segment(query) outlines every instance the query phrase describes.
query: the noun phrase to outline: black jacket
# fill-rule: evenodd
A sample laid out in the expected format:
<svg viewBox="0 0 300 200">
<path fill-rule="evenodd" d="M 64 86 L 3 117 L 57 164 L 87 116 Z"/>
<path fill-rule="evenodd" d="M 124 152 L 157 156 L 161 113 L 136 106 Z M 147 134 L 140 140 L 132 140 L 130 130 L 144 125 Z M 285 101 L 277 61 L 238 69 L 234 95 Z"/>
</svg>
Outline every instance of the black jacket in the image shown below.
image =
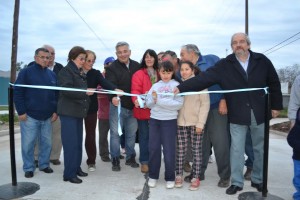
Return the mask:
<svg viewBox="0 0 300 200">
<path fill-rule="evenodd" d="M 59 72 L 63 67 L 63 65 L 59 63 L 55 63 L 54 68 L 53 66 L 53 71 L 56 75 L 57 77 Z"/>
<path fill-rule="evenodd" d="M 73 117 L 82 118 L 86 117 L 88 110 L 89 106 L 89 102 L 90 100 L 86 92 L 70 91 L 60 91 L 58 103 L 58 114 L 60 115 L 64 115 Z M 58 84 L 60 87 L 64 87 L 80 89 L 87 89 L 87 84 L 85 75 L 82 75 L 77 67 L 73 61 L 69 61 L 66 67 L 62 68 L 59 73 L 58 78 Z"/>
<path fill-rule="evenodd" d="M 104 89 L 111 90 L 117 89 L 115 88 L 117 87 L 103 77 L 99 70 L 93 69 L 92 69 L 88 71 L 86 75 L 87 81 L 87 87 L 90 88 L 97 88 L 98 84 L 99 85 Z M 89 108 L 88 113 L 94 113 L 98 111 L 98 106 L 97 93 L 92 94 L 94 95 L 89 96 L 90 100 L 90 104 Z"/>
<path fill-rule="evenodd" d="M 288 144 L 293 148 L 293 159 L 298 160 L 300 160 L 300 107 L 297 112 L 295 123 L 295 124 L 291 130 L 290 131 L 287 137 Z"/>
<path fill-rule="evenodd" d="M 242 67 L 234 54 L 230 55 L 216 63 L 216 65 L 208 69 L 208 70 L 193 78 L 185 81 L 177 87 L 181 92 L 192 91 L 200 91 L 214 84 L 219 84 L 223 90 L 245 89 L 250 88 L 260 88 L 269 87 L 270 97 L 270 108 L 273 110 L 282 110 L 282 96 L 280 82 L 278 76 L 274 67 L 270 60 L 262 54 L 256 53 L 250 51 L 249 66 L 248 64 L 247 74 Z M 264 90 L 257 90 L 258 91 L 228 93 L 225 96 L 228 109 L 228 118 L 230 123 L 242 125 L 251 125 L 251 108 L 253 111 L 258 124 L 264 123 L 265 109 L 265 99 Z"/>
<path fill-rule="evenodd" d="M 119 62 L 119 60 L 114 61 L 110 66 L 106 68 L 106 79 L 110 81 L 117 86 L 117 88 L 122 90 L 125 92 L 130 93 L 131 91 L 131 80 L 132 76 L 136 71 L 140 69 L 140 67 L 139 63 L 135 61 L 130 59 L 129 70 L 127 67 L 124 63 Z M 126 96 L 124 95 L 120 97 L 121 99 L 121 106 L 127 109 L 132 110 L 134 106 L 130 96 Z M 110 95 L 110 101 L 114 96 L 116 95 Z"/>
</svg>

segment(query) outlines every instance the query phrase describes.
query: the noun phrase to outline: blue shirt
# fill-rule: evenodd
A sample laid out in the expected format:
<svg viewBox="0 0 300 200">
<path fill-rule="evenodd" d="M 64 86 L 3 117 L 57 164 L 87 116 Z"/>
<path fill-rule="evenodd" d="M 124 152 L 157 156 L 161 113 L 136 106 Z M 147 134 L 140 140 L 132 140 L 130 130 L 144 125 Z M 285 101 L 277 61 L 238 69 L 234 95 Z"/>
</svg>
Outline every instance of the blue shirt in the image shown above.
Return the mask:
<svg viewBox="0 0 300 200">
<path fill-rule="evenodd" d="M 220 58 L 215 55 L 209 54 L 211 55 L 200 55 L 198 60 L 196 64 L 196 66 L 198 66 L 200 70 L 204 72 L 205 71 L 209 68 L 215 65 L 220 59 Z M 214 109 L 218 107 L 219 105 L 220 100 L 223 98 L 223 94 L 221 93 L 212 93 L 208 95 L 210 96 L 210 109 Z M 222 90 L 220 86 L 217 84 L 214 85 L 208 88 L 208 91 L 217 91 Z"/>
</svg>

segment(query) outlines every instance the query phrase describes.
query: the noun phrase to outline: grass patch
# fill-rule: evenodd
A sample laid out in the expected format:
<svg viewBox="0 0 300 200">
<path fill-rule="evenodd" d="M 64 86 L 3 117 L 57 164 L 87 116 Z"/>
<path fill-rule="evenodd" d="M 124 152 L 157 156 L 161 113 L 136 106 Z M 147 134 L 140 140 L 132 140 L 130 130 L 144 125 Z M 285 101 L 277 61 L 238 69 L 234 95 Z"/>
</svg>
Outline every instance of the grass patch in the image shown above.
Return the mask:
<svg viewBox="0 0 300 200">
<path fill-rule="evenodd" d="M 288 109 L 286 108 L 285 108 L 282 110 L 281 111 L 278 117 L 281 118 L 287 118 Z"/>
<path fill-rule="evenodd" d="M 0 111 L 4 110 L 8 110 L 9 109 L 8 106 L 0 106 Z"/>
<path fill-rule="evenodd" d="M 4 114 L 0 115 L 0 121 L 8 123 L 9 121 L 9 114 Z M 18 117 L 16 114 L 14 117 L 14 122 L 18 122 Z"/>
</svg>

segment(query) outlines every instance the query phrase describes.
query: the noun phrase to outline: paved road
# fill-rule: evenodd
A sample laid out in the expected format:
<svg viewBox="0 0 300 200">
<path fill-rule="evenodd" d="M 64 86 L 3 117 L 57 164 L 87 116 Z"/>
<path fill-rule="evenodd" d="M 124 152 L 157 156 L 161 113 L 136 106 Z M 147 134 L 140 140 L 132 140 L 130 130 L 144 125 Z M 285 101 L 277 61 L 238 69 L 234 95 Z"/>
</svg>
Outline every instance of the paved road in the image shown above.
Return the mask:
<svg viewBox="0 0 300 200">
<path fill-rule="evenodd" d="M 89 172 L 89 176 L 83 179 L 83 183 L 78 185 L 62 181 L 63 166 L 51 166 L 54 170 L 54 174 L 46 174 L 37 170 L 36 169 L 34 177 L 30 179 L 26 179 L 22 170 L 22 162 L 20 148 L 20 134 L 16 134 L 15 141 L 16 145 L 16 162 L 18 182 L 32 182 L 40 185 L 40 189 L 34 194 L 20 199 L 43 200 L 56 200 L 65 199 L 80 200 L 85 199 L 94 200 L 133 200 L 142 194 L 145 182 L 145 176 L 138 170 L 125 165 L 124 160 L 121 160 L 121 172 L 111 172 L 111 163 L 104 163 L 97 157 L 96 172 Z M 183 199 L 196 200 L 230 200 L 237 199 L 239 194 L 243 192 L 254 191 L 256 190 L 250 186 L 250 182 L 246 181 L 243 191 L 235 195 L 230 196 L 225 194 L 226 188 L 218 188 L 217 183 L 219 179 L 217 174 L 216 163 L 211 163 L 208 167 L 206 174 L 206 180 L 201 182 L 200 190 L 192 192 L 188 190 L 188 184 L 184 184 L 184 187 L 180 189 L 173 189 L 169 190 L 165 188 L 165 181 L 163 180 L 164 168 L 162 164 L 161 171 L 161 175 L 157 187 L 149 190 L 149 197 L 141 200 L 179 200 Z M 292 151 L 288 145 L 284 136 L 273 134 L 271 130 L 270 139 L 269 168 L 268 187 L 269 193 L 280 197 L 286 200 L 291 200 L 294 189 L 292 185 L 293 170 Z M 8 135 L 0 137 L 0 186 L 11 182 L 9 139 Z M 86 154 L 85 151 L 83 155 L 82 167 L 84 171 L 87 171 L 86 160 Z M 138 145 L 135 146 L 138 156 Z M 63 155 L 61 159 L 63 162 Z"/>
</svg>

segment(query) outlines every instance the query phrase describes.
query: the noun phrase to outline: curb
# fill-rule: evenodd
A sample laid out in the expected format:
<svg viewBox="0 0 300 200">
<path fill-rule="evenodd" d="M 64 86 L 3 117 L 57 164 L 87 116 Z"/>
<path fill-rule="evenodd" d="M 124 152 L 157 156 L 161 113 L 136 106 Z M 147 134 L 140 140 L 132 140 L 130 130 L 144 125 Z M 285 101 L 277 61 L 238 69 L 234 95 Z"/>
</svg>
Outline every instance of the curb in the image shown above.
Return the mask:
<svg viewBox="0 0 300 200">
<path fill-rule="evenodd" d="M 270 128 L 270 133 L 273 134 L 279 135 L 282 136 L 287 137 L 288 133 L 283 132 L 271 129 Z"/>
</svg>

